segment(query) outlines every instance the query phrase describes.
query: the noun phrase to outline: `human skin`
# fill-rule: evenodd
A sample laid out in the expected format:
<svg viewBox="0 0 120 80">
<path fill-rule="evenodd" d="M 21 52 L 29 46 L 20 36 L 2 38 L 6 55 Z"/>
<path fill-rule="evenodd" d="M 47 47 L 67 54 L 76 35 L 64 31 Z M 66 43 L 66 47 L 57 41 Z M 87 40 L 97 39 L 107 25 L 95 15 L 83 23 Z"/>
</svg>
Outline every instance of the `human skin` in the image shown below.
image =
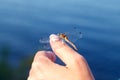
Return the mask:
<svg viewBox="0 0 120 80">
<path fill-rule="evenodd" d="M 89 67 L 84 57 L 75 51 L 71 48 L 65 43 L 57 36 L 53 34 L 50 37 L 50 44 L 53 51 L 54 52 L 50 51 L 38 51 L 35 56 L 33 61 L 32 64 L 29 74 L 28 79 L 26 80 L 95 80 Z M 63 66 L 56 63 L 55 62 L 56 56 L 54 55 L 56 55 L 67 65 Z"/>
</svg>

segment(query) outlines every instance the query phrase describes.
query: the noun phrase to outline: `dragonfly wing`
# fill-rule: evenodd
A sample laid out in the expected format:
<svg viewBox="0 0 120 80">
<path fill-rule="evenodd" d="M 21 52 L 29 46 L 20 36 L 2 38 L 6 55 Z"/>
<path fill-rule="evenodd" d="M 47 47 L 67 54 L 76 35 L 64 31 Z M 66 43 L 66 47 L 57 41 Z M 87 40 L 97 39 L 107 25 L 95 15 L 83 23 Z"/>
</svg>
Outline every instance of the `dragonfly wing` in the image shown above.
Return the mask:
<svg viewBox="0 0 120 80">
<path fill-rule="evenodd" d="M 47 37 L 41 37 L 39 41 L 41 43 L 49 43 L 49 38 Z"/>
<path fill-rule="evenodd" d="M 83 34 L 79 31 L 78 30 L 74 30 L 70 32 L 67 32 L 65 33 L 70 41 L 75 42 L 80 39 L 81 39 Z"/>
<path fill-rule="evenodd" d="M 41 48 L 42 49 L 46 50 L 50 49 L 49 38 L 50 37 L 41 37 L 39 41 Z"/>
</svg>

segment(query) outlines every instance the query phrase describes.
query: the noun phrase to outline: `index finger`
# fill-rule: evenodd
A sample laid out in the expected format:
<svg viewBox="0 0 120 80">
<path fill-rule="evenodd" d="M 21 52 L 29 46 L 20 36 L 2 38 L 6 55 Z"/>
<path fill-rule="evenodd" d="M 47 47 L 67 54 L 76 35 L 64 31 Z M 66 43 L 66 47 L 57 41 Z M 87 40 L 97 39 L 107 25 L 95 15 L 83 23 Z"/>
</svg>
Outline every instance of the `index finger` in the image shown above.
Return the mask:
<svg viewBox="0 0 120 80">
<path fill-rule="evenodd" d="M 51 35 L 50 36 L 50 44 L 54 52 L 65 64 L 70 66 L 74 64 L 76 56 L 78 56 L 78 53 L 71 48 L 64 42 L 59 38 L 60 37 L 54 34 L 53 34 Z"/>
</svg>

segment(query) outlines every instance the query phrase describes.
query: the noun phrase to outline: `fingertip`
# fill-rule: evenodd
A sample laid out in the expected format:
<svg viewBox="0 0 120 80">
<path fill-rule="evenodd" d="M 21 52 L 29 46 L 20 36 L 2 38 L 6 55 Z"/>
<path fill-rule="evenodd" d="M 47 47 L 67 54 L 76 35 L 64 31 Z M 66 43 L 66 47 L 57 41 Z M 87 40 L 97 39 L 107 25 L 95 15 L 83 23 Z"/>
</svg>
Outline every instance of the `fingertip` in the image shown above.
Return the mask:
<svg viewBox="0 0 120 80">
<path fill-rule="evenodd" d="M 52 34 L 50 36 L 50 43 L 51 47 L 53 50 L 53 51 L 57 52 L 58 51 L 60 54 L 61 51 L 66 53 L 67 52 L 71 52 L 69 51 L 75 52 L 71 47 L 66 44 L 64 40 L 59 37 L 58 35 Z M 60 51 L 60 52 L 59 52 L 59 51 Z"/>
<path fill-rule="evenodd" d="M 50 41 L 55 42 L 60 40 L 59 36 L 54 34 L 51 34 L 49 38 L 50 38 Z"/>
<path fill-rule="evenodd" d="M 34 60 L 39 60 L 45 58 L 47 58 L 54 62 L 56 59 L 56 57 L 54 53 L 50 51 L 38 51 L 35 55 Z"/>
<path fill-rule="evenodd" d="M 56 50 L 61 48 L 61 46 L 62 48 L 64 44 L 65 46 L 65 42 L 63 42 L 63 41 L 58 35 L 52 34 L 50 36 L 50 44 L 53 50 Z"/>
</svg>

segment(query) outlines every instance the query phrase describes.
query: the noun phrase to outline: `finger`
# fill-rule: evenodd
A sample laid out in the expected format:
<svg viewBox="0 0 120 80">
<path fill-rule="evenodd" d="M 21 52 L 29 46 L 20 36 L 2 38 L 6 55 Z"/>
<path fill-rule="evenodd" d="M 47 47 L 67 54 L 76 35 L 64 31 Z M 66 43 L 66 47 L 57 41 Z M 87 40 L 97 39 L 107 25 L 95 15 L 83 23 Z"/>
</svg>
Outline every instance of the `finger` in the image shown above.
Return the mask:
<svg viewBox="0 0 120 80">
<path fill-rule="evenodd" d="M 56 57 L 54 53 L 50 51 L 38 51 L 36 54 L 34 59 L 39 59 L 41 57 L 49 58 L 50 60 L 54 62 L 56 59 Z"/>
<path fill-rule="evenodd" d="M 37 79 L 41 80 L 44 80 L 45 76 L 44 78 L 43 72 L 40 71 L 34 68 L 35 69 L 31 69 L 30 72 L 30 73 L 27 80 L 39 80 Z"/>
<path fill-rule="evenodd" d="M 53 34 L 51 35 L 50 36 L 50 44 L 53 50 L 58 57 L 67 65 L 73 65 L 75 58 L 76 54 L 77 55 L 79 54 L 71 48 L 59 38 L 60 37 L 54 34 Z"/>
<path fill-rule="evenodd" d="M 55 61 L 55 54 L 53 52 L 47 51 L 40 51 L 36 53 L 33 61 L 32 64 L 31 71 L 30 69 L 28 80 L 34 80 L 32 79 L 37 80 L 39 79 L 42 80 L 46 77 L 43 76 L 43 72 L 46 72 L 51 69 L 54 64 L 53 61 Z"/>
<path fill-rule="evenodd" d="M 45 54 L 45 56 L 47 56 L 51 61 L 55 62 L 56 58 L 55 54 L 53 52 L 49 51 L 48 50 Z"/>
<path fill-rule="evenodd" d="M 42 51 L 38 51 L 40 52 L 37 52 L 34 58 L 34 60 L 32 64 L 32 67 L 36 67 L 34 68 L 41 70 L 39 71 L 44 71 L 51 68 L 51 66 L 55 65 L 56 64 L 52 61 L 55 61 L 55 57 L 53 57 L 53 52 Z M 48 54 L 52 54 L 52 58 L 51 55 Z"/>
</svg>

